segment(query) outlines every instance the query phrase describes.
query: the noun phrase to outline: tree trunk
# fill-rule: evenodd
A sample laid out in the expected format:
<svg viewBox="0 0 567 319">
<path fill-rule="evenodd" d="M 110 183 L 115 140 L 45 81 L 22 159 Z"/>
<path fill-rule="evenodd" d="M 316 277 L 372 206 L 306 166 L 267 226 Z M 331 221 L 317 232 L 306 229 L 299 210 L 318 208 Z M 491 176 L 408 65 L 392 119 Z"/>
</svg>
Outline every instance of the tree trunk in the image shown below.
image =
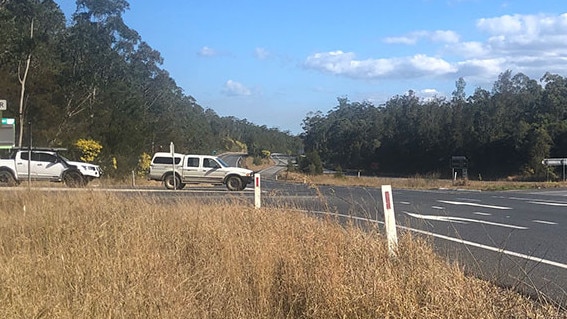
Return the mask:
<svg viewBox="0 0 567 319">
<path fill-rule="evenodd" d="M 19 75 L 19 81 L 21 85 L 20 99 L 19 108 L 19 121 L 20 125 L 19 128 L 19 132 L 18 147 L 22 147 L 23 135 L 23 130 L 25 123 L 24 106 L 25 92 L 25 88 L 28 74 L 31 62 L 32 55 L 31 50 L 27 57 L 26 62 L 25 69 L 23 75 L 19 72 L 18 77 Z M 30 32 L 30 39 L 33 39 L 34 31 L 34 20 L 33 17 L 31 21 Z"/>
</svg>

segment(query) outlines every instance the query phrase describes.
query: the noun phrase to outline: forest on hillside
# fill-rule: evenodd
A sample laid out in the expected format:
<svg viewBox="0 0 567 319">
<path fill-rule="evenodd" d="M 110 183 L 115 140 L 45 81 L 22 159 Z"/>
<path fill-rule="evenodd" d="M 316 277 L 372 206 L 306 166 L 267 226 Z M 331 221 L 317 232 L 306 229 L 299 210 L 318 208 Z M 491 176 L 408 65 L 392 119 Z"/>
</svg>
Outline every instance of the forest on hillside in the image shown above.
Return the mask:
<svg viewBox="0 0 567 319">
<path fill-rule="evenodd" d="M 0 0 L 0 99 L 7 100 L 8 108 L 1 116 L 16 119 L 16 146 L 27 146 L 31 136 L 34 146 L 61 147 L 72 148 L 79 139 L 91 141 L 103 146 L 96 160 L 107 172 L 117 175 L 128 173 L 137 166 L 142 155 L 169 148 L 170 142 L 174 143 L 178 152 L 209 153 L 228 151 L 246 151 L 253 155 L 261 155 L 263 150 L 286 153 L 297 153 L 302 147 L 302 140 L 288 132 L 251 123 L 244 119 L 218 116 L 212 109 L 202 107 L 191 95 L 185 93 L 162 67 L 163 60 L 159 52 L 143 41 L 140 35 L 124 23 L 121 15 L 130 7 L 126 0 L 76 0 L 77 8 L 69 24 L 58 5 L 52 0 Z"/>
<path fill-rule="evenodd" d="M 468 160 L 468 174 L 470 179 L 492 179 L 512 176 L 527 179 L 562 178 L 560 169 L 541 165 L 544 158 L 567 158 L 567 78 L 557 74 L 545 73 L 539 81 L 520 73 L 515 74 L 509 70 L 500 74 L 491 91 L 478 87 L 468 98 L 465 93 L 466 83 L 463 78 L 457 79 L 453 95 L 449 98 L 440 97 L 428 99 L 420 99 L 411 91 L 404 95 L 394 96 L 382 105 L 376 106 L 368 102 L 352 102 L 345 98 L 339 98 L 337 106 L 326 114 L 320 112 L 308 114 L 303 123 L 303 137 L 306 152 L 318 154 L 328 168 L 355 169 L 371 174 L 388 175 L 414 175 L 451 176 L 451 156 L 466 156 Z"/>
</svg>

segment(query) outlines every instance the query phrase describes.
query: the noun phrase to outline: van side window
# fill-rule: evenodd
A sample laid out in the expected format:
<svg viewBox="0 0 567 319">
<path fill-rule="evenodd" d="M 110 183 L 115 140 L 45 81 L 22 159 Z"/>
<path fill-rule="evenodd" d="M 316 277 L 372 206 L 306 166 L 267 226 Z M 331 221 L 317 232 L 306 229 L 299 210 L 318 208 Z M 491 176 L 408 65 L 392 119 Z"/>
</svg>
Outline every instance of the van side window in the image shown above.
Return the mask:
<svg viewBox="0 0 567 319">
<path fill-rule="evenodd" d="M 197 157 L 188 157 L 187 160 L 187 167 L 199 167 L 199 158 Z"/>
<path fill-rule="evenodd" d="M 173 163 L 172 157 L 155 157 L 153 163 L 156 164 L 168 164 L 172 165 Z M 180 157 L 175 157 L 175 163 L 176 165 L 180 163 L 181 159 Z"/>
</svg>

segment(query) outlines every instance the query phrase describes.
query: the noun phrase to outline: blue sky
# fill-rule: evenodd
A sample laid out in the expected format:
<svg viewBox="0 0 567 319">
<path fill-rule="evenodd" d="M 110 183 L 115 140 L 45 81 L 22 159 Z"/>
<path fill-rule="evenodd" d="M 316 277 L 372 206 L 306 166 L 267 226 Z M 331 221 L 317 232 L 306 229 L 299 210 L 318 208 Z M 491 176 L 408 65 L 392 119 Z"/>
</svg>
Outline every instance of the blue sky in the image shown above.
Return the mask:
<svg viewBox="0 0 567 319">
<path fill-rule="evenodd" d="M 137 31 L 145 42 L 160 53 L 164 59 L 163 66 L 187 95 L 193 96 L 201 106 L 212 109 L 222 116 L 231 116 L 298 134 L 302 132 L 301 122 L 309 112 L 320 111 L 326 113 L 337 105 L 337 97 L 347 97 L 354 102 L 369 101 L 378 106 L 395 95 L 402 95 L 412 89 L 419 97 L 450 96 L 459 77 L 463 77 L 467 83 L 467 96 L 479 87 L 490 90 L 500 73 L 510 69 L 514 74 L 521 72 L 538 81 L 547 71 L 567 77 L 567 4 L 560 0 L 399 0 L 395 1 L 361 0 L 342 1 L 302 0 L 273 1 L 269 0 L 211 0 L 203 1 L 181 0 L 141 1 L 129 0 L 130 8 L 123 16 L 128 26 Z M 75 0 L 55 0 L 69 17 L 75 9 Z"/>
</svg>

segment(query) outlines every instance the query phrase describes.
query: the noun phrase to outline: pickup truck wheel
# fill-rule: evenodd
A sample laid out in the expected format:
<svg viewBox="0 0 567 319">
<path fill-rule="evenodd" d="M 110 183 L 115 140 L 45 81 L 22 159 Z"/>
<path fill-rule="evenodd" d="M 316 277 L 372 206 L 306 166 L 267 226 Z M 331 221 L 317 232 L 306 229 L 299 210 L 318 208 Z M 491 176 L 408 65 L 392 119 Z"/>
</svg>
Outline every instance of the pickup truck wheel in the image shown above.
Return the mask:
<svg viewBox="0 0 567 319">
<path fill-rule="evenodd" d="M 244 184 L 241 178 L 237 176 L 231 176 L 227 179 L 226 184 L 228 190 L 233 191 L 239 191 L 244 189 Z"/>
<path fill-rule="evenodd" d="M 0 171 L 0 185 L 3 186 L 13 186 L 17 185 L 16 181 L 14 177 L 10 172 L 6 171 Z"/>
<path fill-rule="evenodd" d="M 74 188 L 84 187 L 86 184 L 84 179 L 82 175 L 79 171 L 74 170 L 70 170 L 63 173 L 63 181 L 67 187 Z"/>
<path fill-rule="evenodd" d="M 180 179 L 179 176 L 171 174 L 168 174 L 164 179 L 164 184 L 167 189 L 173 190 L 174 188 L 179 189 L 183 189 L 182 184 Z"/>
</svg>

